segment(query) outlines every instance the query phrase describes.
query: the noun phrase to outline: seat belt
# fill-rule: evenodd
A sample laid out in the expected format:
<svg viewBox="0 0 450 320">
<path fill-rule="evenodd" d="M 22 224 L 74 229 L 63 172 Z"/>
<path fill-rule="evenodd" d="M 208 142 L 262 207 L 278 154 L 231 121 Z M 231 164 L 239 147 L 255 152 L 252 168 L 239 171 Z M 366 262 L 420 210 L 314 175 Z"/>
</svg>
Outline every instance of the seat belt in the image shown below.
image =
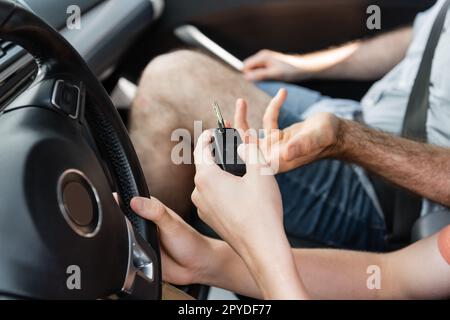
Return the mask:
<svg viewBox="0 0 450 320">
<path fill-rule="evenodd" d="M 430 81 L 434 55 L 440 39 L 445 22 L 450 3 L 450 0 L 446 0 L 438 14 L 432 28 L 412 90 L 408 103 L 403 124 L 402 137 L 421 142 L 427 142 L 427 132 L 426 127 L 429 104 L 429 95 Z M 420 215 L 422 207 L 422 198 L 415 194 L 404 189 L 396 188 L 393 224 L 393 229 L 392 240 L 397 241 L 409 241 L 411 228 Z"/>
</svg>

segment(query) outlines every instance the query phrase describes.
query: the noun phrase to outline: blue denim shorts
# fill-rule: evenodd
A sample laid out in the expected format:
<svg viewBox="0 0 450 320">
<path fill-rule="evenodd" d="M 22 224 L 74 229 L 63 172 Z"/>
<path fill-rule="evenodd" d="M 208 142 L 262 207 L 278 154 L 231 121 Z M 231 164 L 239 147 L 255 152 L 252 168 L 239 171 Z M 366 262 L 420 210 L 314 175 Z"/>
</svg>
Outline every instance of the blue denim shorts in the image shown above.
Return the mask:
<svg viewBox="0 0 450 320">
<path fill-rule="evenodd" d="M 384 251 L 386 231 L 384 219 L 377 209 L 372 198 L 368 195 L 352 165 L 336 160 L 329 159 L 316 162 L 277 176 L 277 180 L 282 194 L 284 210 L 284 218 L 285 228 L 288 236 L 320 243 L 332 247 L 360 250 L 375 251 Z M 305 113 L 312 106 L 324 99 L 330 99 L 317 92 L 298 86 L 276 82 L 260 82 L 258 87 L 273 97 L 281 87 L 288 89 L 288 98 L 281 110 L 279 118 L 279 128 L 285 128 L 302 120 Z"/>
</svg>

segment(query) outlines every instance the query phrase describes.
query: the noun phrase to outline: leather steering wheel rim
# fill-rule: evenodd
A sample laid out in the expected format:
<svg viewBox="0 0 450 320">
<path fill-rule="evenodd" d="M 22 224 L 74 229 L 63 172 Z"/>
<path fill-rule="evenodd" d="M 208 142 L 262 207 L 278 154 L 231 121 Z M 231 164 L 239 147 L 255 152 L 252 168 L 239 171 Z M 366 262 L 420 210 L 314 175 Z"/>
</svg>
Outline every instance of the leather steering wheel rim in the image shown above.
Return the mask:
<svg viewBox="0 0 450 320">
<path fill-rule="evenodd" d="M 42 20 L 16 1 L 2 1 L 0 3 L 0 38 L 18 44 L 35 57 L 39 69 L 38 74 L 39 79 L 54 77 L 59 74 L 68 74 L 79 81 L 82 85 L 90 102 L 81 112 L 84 116 L 87 124 L 91 130 L 99 152 L 107 166 L 115 184 L 116 190 L 119 196 L 119 204 L 122 211 L 143 239 L 148 242 L 157 255 L 156 268 L 160 269 L 160 258 L 158 238 L 156 225 L 143 219 L 135 214 L 129 205 L 132 198 L 136 196 L 150 197 L 148 187 L 137 156 L 123 123 L 118 113 L 105 90 L 83 59 L 71 45 L 55 30 Z M 157 273 L 160 278 L 160 272 Z"/>
</svg>

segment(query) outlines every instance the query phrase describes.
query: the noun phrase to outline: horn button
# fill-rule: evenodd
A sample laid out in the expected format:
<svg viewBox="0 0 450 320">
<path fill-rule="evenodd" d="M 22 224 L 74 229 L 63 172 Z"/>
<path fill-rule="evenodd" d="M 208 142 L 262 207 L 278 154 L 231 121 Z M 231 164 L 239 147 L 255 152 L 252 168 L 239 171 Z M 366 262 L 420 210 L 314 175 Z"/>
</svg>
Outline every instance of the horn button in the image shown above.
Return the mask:
<svg viewBox="0 0 450 320">
<path fill-rule="evenodd" d="M 82 172 L 77 170 L 66 170 L 60 177 L 58 185 L 58 200 L 60 209 L 65 220 L 74 231 L 81 236 L 90 238 L 95 236 L 100 229 L 101 221 L 101 208 L 98 195 L 96 190 L 92 184 Z"/>
</svg>

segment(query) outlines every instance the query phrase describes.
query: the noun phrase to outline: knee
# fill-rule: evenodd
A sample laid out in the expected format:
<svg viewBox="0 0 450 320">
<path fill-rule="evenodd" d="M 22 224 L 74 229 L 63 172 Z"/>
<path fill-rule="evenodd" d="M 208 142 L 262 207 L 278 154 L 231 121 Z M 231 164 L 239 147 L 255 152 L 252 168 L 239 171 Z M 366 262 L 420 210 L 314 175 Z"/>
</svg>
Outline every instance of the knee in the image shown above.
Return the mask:
<svg viewBox="0 0 450 320">
<path fill-rule="evenodd" d="M 205 55 L 199 52 L 185 49 L 176 51 L 161 55 L 153 59 L 147 66 L 143 72 L 141 79 L 141 84 L 144 84 L 149 81 L 160 83 L 166 80 L 172 80 L 179 81 L 191 76 L 193 70 L 197 70 L 206 64 L 210 63 L 212 59 Z"/>
<path fill-rule="evenodd" d="M 210 58 L 198 52 L 189 50 L 179 50 L 156 57 L 147 65 L 143 72 L 140 80 L 136 97 L 134 99 L 133 106 L 132 121 L 136 123 L 140 119 L 146 119 L 149 112 L 158 111 L 159 119 L 164 118 L 164 122 L 170 123 L 179 121 L 180 115 L 180 106 L 186 98 L 185 93 L 189 93 L 195 90 L 191 87 L 198 76 L 193 73 L 193 71 L 208 62 Z"/>
<path fill-rule="evenodd" d="M 148 105 L 147 100 L 162 101 L 167 105 L 171 100 L 177 98 L 180 88 L 186 89 L 189 84 L 195 82 L 195 78 L 199 78 L 192 72 L 203 64 L 205 59 L 211 59 L 198 52 L 187 50 L 180 50 L 161 55 L 155 58 L 147 65 L 142 74 L 139 84 L 137 96 L 135 100 L 135 104 L 140 105 Z"/>
</svg>

